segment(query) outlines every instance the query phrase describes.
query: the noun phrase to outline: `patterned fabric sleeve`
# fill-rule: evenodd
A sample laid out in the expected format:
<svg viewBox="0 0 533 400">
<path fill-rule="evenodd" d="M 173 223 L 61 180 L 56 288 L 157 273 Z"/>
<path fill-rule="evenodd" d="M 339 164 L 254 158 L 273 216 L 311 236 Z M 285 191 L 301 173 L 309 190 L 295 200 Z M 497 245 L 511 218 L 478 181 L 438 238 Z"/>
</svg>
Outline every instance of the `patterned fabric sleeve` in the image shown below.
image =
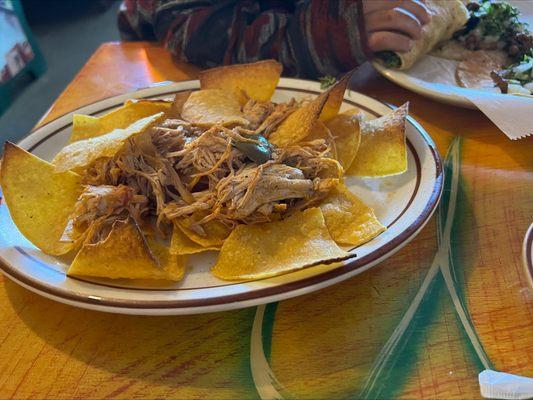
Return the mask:
<svg viewBox="0 0 533 400">
<path fill-rule="evenodd" d="M 176 57 L 203 67 L 208 67 L 239 62 L 250 62 L 274 57 L 284 65 L 284 74 L 312 78 L 327 75 L 336 76 L 353 68 L 366 60 L 363 44 L 365 40 L 360 0 L 299 0 L 295 1 L 283 0 L 124 0 L 119 13 L 118 23 L 123 40 L 160 40 Z"/>
</svg>

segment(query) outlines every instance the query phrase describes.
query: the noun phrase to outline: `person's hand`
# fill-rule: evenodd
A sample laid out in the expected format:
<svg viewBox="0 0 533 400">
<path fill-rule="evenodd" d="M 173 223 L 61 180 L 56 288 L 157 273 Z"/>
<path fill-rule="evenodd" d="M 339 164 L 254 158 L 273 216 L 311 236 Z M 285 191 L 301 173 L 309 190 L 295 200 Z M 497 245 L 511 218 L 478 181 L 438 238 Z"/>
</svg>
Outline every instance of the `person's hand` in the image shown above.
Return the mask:
<svg viewBox="0 0 533 400">
<path fill-rule="evenodd" d="M 430 15 L 428 9 L 424 4 L 424 0 L 363 0 L 363 8 L 368 48 L 373 52 L 386 51 L 405 52 L 411 49 L 414 40 L 420 38 L 422 31 L 422 27 L 430 21 Z"/>
</svg>

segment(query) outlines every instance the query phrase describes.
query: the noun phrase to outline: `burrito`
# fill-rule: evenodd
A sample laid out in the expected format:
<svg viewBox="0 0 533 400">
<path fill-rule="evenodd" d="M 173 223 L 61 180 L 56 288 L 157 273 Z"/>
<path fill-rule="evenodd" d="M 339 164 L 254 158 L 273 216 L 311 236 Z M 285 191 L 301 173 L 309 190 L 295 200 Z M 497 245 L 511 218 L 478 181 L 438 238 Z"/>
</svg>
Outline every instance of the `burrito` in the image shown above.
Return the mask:
<svg viewBox="0 0 533 400">
<path fill-rule="evenodd" d="M 376 54 L 378 58 L 389 68 L 395 68 L 404 70 L 409 68 L 424 55 L 428 53 L 438 44 L 444 41 L 451 39 L 454 33 L 463 27 L 468 21 L 470 16 L 468 10 L 461 0 L 427 0 L 425 4 L 430 11 L 431 21 L 422 28 L 422 35 L 420 39 L 415 40 L 412 48 L 408 52 L 402 53 L 397 53 L 389 51 L 381 52 Z"/>
</svg>

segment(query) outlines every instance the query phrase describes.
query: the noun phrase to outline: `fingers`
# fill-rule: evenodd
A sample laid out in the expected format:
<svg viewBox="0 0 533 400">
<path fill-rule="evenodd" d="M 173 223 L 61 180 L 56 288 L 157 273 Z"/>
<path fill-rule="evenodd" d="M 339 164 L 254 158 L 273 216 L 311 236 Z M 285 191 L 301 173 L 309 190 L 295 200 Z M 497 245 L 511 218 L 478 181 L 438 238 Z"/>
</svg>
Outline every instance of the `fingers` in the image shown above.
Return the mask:
<svg viewBox="0 0 533 400">
<path fill-rule="evenodd" d="M 429 22 L 430 18 L 429 8 L 424 4 L 424 0 L 367 0 L 363 2 L 363 6 L 365 15 L 378 11 L 380 11 L 397 8 L 403 9 L 411 13 L 423 25 Z"/>
<path fill-rule="evenodd" d="M 393 31 L 401 33 L 415 39 L 420 38 L 422 33 L 422 25 L 419 20 L 414 17 L 411 13 L 399 8 L 394 8 L 386 10 L 377 11 L 367 15 L 366 20 L 366 28 L 369 33 L 380 31 Z"/>
<path fill-rule="evenodd" d="M 381 10 L 393 8 L 399 6 L 399 4 L 404 0 L 367 0 L 363 2 L 363 9 L 365 13 L 365 14 L 370 13 Z"/>
<path fill-rule="evenodd" d="M 423 25 L 427 24 L 430 20 L 430 14 L 429 10 L 425 4 L 421 1 L 413 0 L 404 0 L 400 3 L 402 3 L 399 7 L 409 12 Z"/>
<path fill-rule="evenodd" d="M 369 49 L 373 52 L 385 51 L 406 52 L 410 50 L 413 45 L 413 41 L 408 37 L 399 33 L 386 31 L 380 31 L 368 34 L 368 45 Z"/>
<path fill-rule="evenodd" d="M 369 49 L 374 52 L 383 51 L 407 52 L 413 47 L 413 40 L 421 38 L 423 26 L 429 22 L 431 17 L 430 13 L 425 4 L 425 0 L 363 0 L 363 7 L 368 44 Z"/>
</svg>

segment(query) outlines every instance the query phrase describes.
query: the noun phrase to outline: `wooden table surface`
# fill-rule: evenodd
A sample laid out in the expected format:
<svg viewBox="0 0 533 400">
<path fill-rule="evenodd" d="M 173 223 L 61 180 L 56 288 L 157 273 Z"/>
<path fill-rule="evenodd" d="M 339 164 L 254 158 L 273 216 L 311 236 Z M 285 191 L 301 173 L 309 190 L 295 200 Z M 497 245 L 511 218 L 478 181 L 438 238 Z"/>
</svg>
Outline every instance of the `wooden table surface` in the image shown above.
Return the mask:
<svg viewBox="0 0 533 400">
<path fill-rule="evenodd" d="M 437 218 L 446 218 L 442 210 L 409 245 L 379 266 L 335 286 L 307 295 L 267 306 L 206 315 L 161 317 L 115 315 L 80 309 L 47 300 L 0 276 L 0 398 L 98 399 L 109 398 L 258 398 L 272 387 L 254 384 L 254 378 L 268 376 L 278 393 L 286 398 L 480 398 L 476 374 L 486 368 L 533 377 L 533 296 L 521 258 L 521 247 L 528 225 L 533 222 L 533 137 L 511 142 L 481 113 L 436 103 L 389 83 L 369 67 L 358 72 L 354 88 L 372 97 L 397 105 L 410 100 L 411 115 L 431 134 L 447 164 L 447 175 L 460 174 L 457 185 L 448 183 L 443 202 L 456 198 L 450 242 L 437 243 Z M 174 63 L 163 49 L 147 43 L 108 43 L 100 47 L 55 103 L 42 122 L 46 122 L 89 102 L 144 87 L 158 81 L 194 79 L 198 70 L 192 66 Z M 253 321 L 257 311 L 266 313 L 269 325 L 262 336 L 268 344 L 266 368 L 250 350 Z M 439 246 L 449 246 L 448 251 L 437 252 Z"/>
</svg>

